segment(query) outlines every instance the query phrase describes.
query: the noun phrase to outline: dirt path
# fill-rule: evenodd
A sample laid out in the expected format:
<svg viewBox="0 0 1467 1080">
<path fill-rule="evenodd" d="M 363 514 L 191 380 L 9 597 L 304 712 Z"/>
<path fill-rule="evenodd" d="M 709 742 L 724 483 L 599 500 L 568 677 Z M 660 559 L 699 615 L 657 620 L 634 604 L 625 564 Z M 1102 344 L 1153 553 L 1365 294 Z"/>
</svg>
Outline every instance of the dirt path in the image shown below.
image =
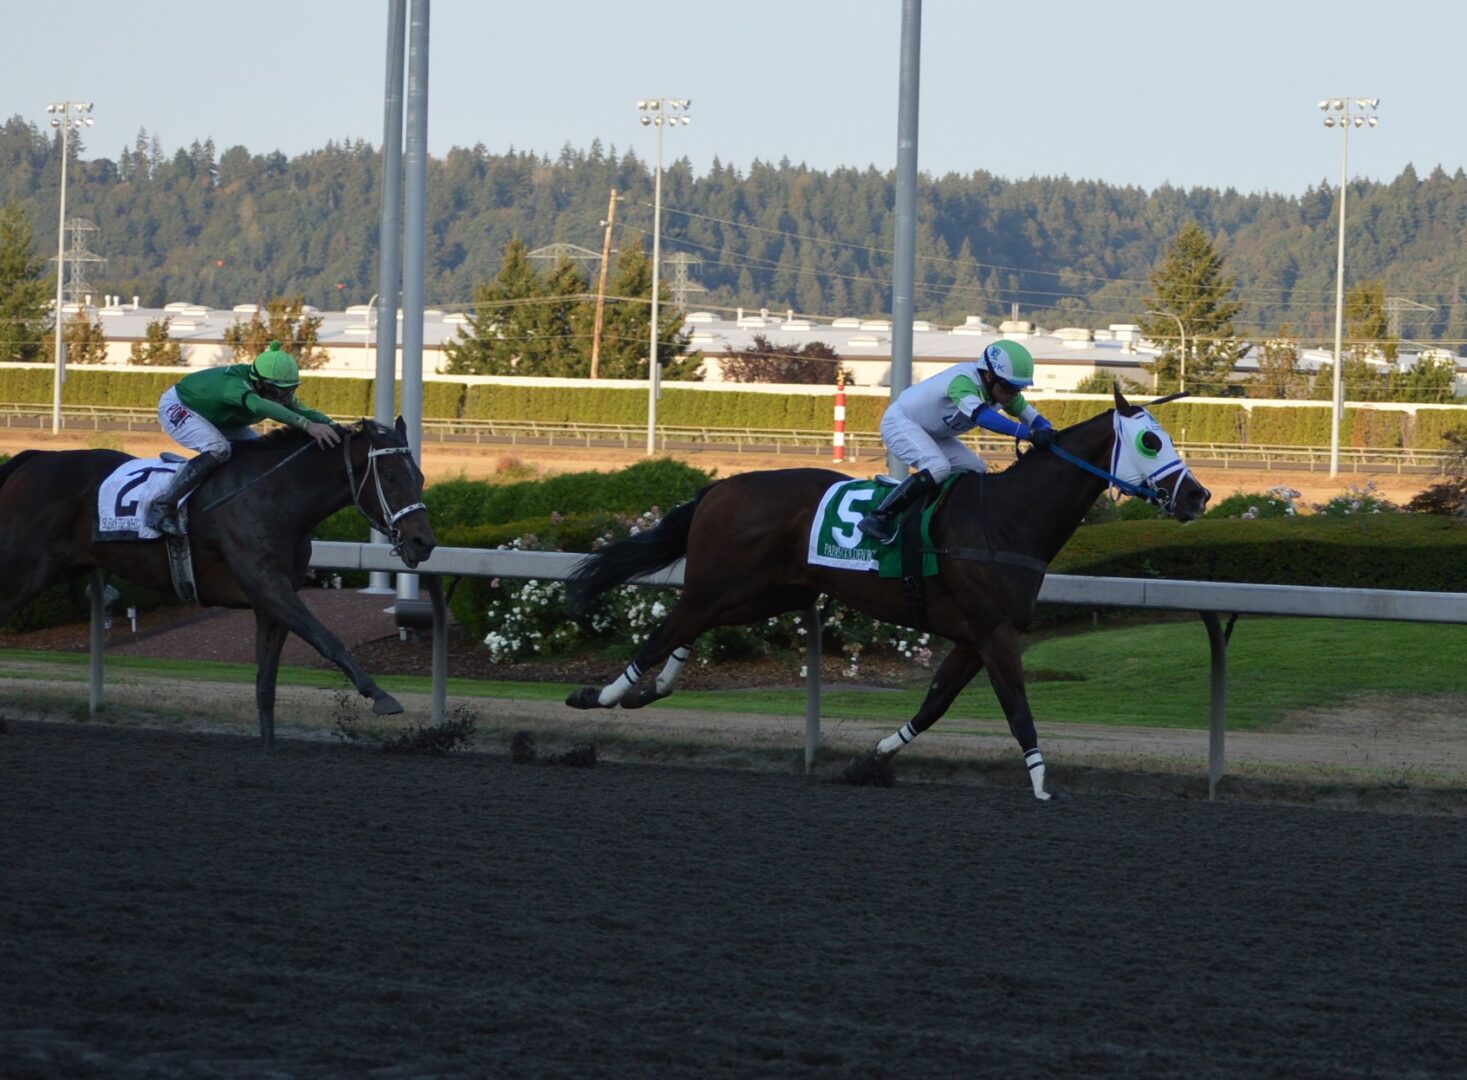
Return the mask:
<svg viewBox="0 0 1467 1080">
<path fill-rule="evenodd" d="M 0 1072 L 23 1077 L 493 1076 L 618 1078 L 871 1076 L 1332 1077 L 1459 1075 L 1467 1053 L 1467 927 L 1459 820 L 1101 796 L 1043 805 L 1019 791 L 904 785 L 888 790 L 809 785 L 792 776 L 601 763 L 590 769 L 513 766 L 505 756 L 408 757 L 295 741 L 267 760 L 250 739 L 16 722 L 0 735 L 4 828 L 0 830 Z"/>
<path fill-rule="evenodd" d="M 587 470 L 613 471 L 646 459 L 645 451 L 599 448 L 459 444 L 428 441 L 424 447 L 423 471 L 430 482 L 457 477 L 488 478 L 509 469 L 527 469 L 541 475 Z M 1282 484 L 1300 492 L 1303 505 L 1319 503 L 1372 482 L 1381 495 L 1401 505 L 1433 482 L 1432 476 L 1343 473 L 1332 479 L 1323 471 L 1204 468 L 1196 471 L 1218 500 L 1239 490 L 1256 493 Z M 838 466 L 831 463 L 828 451 L 773 454 L 740 454 L 723 445 L 712 445 L 703 450 L 671 452 L 674 457 L 724 477 L 746 471 L 800 466 L 830 468 L 861 478 L 884 470 L 884 462 L 874 457 Z M 157 456 L 161 451 L 178 449 L 167 437 L 155 432 L 73 432 L 54 437 L 47 432 L 0 428 L 0 453 L 12 454 L 26 448 L 75 449 L 104 446 L 139 456 Z M 1000 468 L 1004 461 L 995 457 L 992 466 Z"/>
</svg>

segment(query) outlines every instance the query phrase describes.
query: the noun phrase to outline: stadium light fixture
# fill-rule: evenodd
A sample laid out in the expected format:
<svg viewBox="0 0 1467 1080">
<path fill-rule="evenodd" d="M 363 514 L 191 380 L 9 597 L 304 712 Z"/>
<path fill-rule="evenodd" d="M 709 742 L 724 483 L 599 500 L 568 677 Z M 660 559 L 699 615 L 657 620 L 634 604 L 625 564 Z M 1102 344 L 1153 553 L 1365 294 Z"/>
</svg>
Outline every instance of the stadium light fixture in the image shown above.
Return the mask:
<svg viewBox="0 0 1467 1080">
<path fill-rule="evenodd" d="M 1367 108 L 1373 112 L 1378 108 L 1380 98 L 1336 98 L 1320 104 L 1343 114 L 1337 118 L 1327 115 L 1323 121 L 1326 128 L 1338 126 L 1342 134 L 1342 163 L 1339 201 L 1336 284 L 1336 309 L 1332 387 L 1330 477 L 1338 475 L 1343 405 L 1342 353 L 1344 291 L 1344 246 L 1348 169 L 1348 135 L 1351 127 L 1375 127 L 1378 123 L 1378 117 L 1363 115 Z"/>
</svg>

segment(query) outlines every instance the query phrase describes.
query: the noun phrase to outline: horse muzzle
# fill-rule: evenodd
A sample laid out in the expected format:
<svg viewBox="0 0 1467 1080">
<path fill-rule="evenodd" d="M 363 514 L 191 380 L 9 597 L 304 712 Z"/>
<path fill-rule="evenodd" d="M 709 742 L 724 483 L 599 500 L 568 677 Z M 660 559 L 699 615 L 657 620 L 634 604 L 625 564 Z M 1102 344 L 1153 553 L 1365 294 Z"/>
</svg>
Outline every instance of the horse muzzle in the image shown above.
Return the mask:
<svg viewBox="0 0 1467 1080">
<path fill-rule="evenodd" d="M 1174 519 L 1181 522 L 1187 522 L 1201 518 L 1205 512 L 1211 496 L 1210 491 L 1201 485 L 1189 473 L 1182 476 L 1166 501 L 1168 510 Z"/>
<path fill-rule="evenodd" d="M 408 568 L 415 568 L 421 563 L 427 560 L 436 546 L 436 540 L 430 535 L 429 537 L 414 536 L 406 537 L 402 540 L 398 554 Z"/>
</svg>

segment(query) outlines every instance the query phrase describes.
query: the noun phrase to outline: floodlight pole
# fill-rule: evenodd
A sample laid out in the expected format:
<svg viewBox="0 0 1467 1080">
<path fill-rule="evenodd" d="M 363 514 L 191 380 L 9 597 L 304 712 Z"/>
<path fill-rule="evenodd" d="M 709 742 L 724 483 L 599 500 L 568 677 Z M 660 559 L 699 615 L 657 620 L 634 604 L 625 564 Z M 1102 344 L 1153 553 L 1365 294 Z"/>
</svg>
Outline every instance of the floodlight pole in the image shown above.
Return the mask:
<svg viewBox="0 0 1467 1080">
<path fill-rule="evenodd" d="M 1377 126 L 1377 117 L 1363 115 L 1367 107 L 1373 112 L 1378 107 L 1379 99 L 1342 97 L 1320 101 L 1319 108 L 1326 112 L 1324 123 L 1326 127 L 1340 126 L 1342 134 L 1342 162 L 1339 204 L 1336 281 L 1336 308 L 1333 370 L 1332 375 L 1330 477 L 1338 476 L 1343 406 L 1342 355 L 1344 284 L 1344 248 L 1348 171 L 1348 139 L 1350 127 Z M 1330 109 L 1341 114 L 1338 119 L 1328 114 Z"/>
<path fill-rule="evenodd" d="M 91 113 L 93 103 L 65 101 L 47 106 L 47 111 L 52 114 L 50 124 L 61 131 L 61 174 L 60 185 L 56 293 L 54 315 L 55 350 L 54 355 L 52 435 L 59 435 L 62 427 L 61 416 L 62 388 L 65 378 L 64 309 L 66 198 L 69 151 L 69 129 L 93 124 L 92 117 L 72 116 L 73 110 L 77 113 Z"/>
<path fill-rule="evenodd" d="M 654 218 L 649 342 L 649 389 L 647 455 L 652 456 L 657 448 L 655 435 L 657 400 L 660 394 L 660 368 L 658 364 L 660 287 L 660 214 L 664 127 L 691 123 L 691 118 L 686 112 L 690 107 L 690 99 L 650 98 L 638 102 L 638 107 L 642 112 L 640 123 L 644 126 L 655 126 L 657 130 L 657 144 L 654 186 Z"/>
</svg>

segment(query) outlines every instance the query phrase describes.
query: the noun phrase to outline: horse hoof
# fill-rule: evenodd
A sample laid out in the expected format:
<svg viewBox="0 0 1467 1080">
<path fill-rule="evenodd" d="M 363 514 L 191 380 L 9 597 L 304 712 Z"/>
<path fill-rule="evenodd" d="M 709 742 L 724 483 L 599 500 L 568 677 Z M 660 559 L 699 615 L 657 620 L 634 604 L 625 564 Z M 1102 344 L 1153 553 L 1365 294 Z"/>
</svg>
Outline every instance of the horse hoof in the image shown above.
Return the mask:
<svg viewBox="0 0 1467 1080">
<path fill-rule="evenodd" d="M 599 698 L 599 690 L 594 687 L 583 687 L 570 693 L 565 700 L 565 705 L 579 709 L 593 709 L 602 707 Z"/>
<path fill-rule="evenodd" d="M 872 752 L 852 759 L 840 775 L 837 782 L 854 786 L 867 786 L 892 787 L 895 783 L 895 774 L 891 755 L 883 755 Z"/>
<path fill-rule="evenodd" d="M 373 713 L 378 716 L 395 715 L 403 712 L 403 707 L 394 697 L 385 694 L 373 701 Z"/>
<path fill-rule="evenodd" d="M 1062 803 L 1067 803 L 1071 801 L 1071 797 L 1068 793 L 1062 792 L 1048 792 L 1041 796 L 1035 796 L 1041 801 L 1050 805 Z"/>
<path fill-rule="evenodd" d="M 633 690 L 623 697 L 620 706 L 624 709 L 638 709 L 670 695 L 657 692 L 655 686 L 646 686 Z"/>
</svg>

